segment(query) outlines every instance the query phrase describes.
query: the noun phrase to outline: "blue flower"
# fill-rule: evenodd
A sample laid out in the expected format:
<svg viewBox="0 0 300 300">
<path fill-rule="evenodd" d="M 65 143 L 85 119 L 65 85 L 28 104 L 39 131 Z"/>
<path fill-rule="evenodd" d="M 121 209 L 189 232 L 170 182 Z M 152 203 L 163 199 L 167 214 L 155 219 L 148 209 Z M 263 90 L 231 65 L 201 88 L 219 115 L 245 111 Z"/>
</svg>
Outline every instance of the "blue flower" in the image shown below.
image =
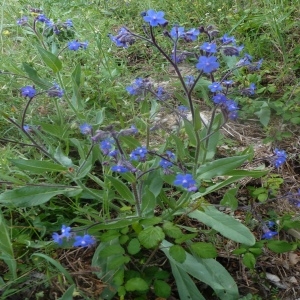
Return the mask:
<svg viewBox="0 0 300 300">
<path fill-rule="evenodd" d="M 133 151 L 131 152 L 130 157 L 131 160 L 140 161 L 144 161 L 146 157 L 146 155 L 148 152 L 147 148 L 145 147 L 139 147 L 137 148 Z"/>
<path fill-rule="evenodd" d="M 195 79 L 193 75 L 187 75 L 185 78 L 185 83 L 190 86 L 192 86 L 194 83 Z"/>
<path fill-rule="evenodd" d="M 50 20 L 43 14 L 41 14 L 37 16 L 36 19 L 38 21 L 44 23 Z"/>
<path fill-rule="evenodd" d="M 235 43 L 235 39 L 232 35 L 230 38 L 227 34 L 224 34 L 223 37 L 220 38 L 220 42 L 221 40 L 222 44 L 224 44 L 227 45 L 225 44 Z"/>
<path fill-rule="evenodd" d="M 72 20 L 69 19 L 62 24 L 65 25 L 67 27 L 72 27 L 73 25 L 73 24 Z"/>
<path fill-rule="evenodd" d="M 277 168 L 281 166 L 283 164 L 284 164 L 287 158 L 287 155 L 285 151 L 284 150 L 280 150 L 276 148 L 275 149 L 274 151 L 275 155 L 274 164 Z"/>
<path fill-rule="evenodd" d="M 108 157 L 109 156 L 116 159 L 118 155 L 119 151 L 118 153 L 118 149 L 117 151 L 116 149 L 111 151 L 108 153 Z"/>
<path fill-rule="evenodd" d="M 233 85 L 233 80 L 226 80 L 222 82 L 224 85 L 228 86 Z"/>
<path fill-rule="evenodd" d="M 126 87 L 126 91 L 131 95 L 137 95 L 145 88 L 147 83 L 146 82 L 144 79 L 140 78 L 136 78 L 136 79 L 132 85 Z"/>
<path fill-rule="evenodd" d="M 149 23 L 150 25 L 150 26 L 154 27 L 160 25 L 164 25 L 168 22 L 163 18 L 164 16 L 164 12 L 160 11 L 157 12 L 151 9 L 147 11 L 147 15 L 143 17 L 144 21 Z"/>
<path fill-rule="evenodd" d="M 128 171 L 130 170 L 122 165 L 114 165 L 116 166 L 112 166 L 111 169 L 113 172 L 122 173 L 130 172 Z"/>
<path fill-rule="evenodd" d="M 80 48 L 81 44 L 81 43 L 75 40 L 70 42 L 69 41 L 68 46 L 69 50 L 76 51 Z"/>
<path fill-rule="evenodd" d="M 213 96 L 213 102 L 216 104 L 226 104 L 227 100 L 228 100 L 225 95 L 221 94 L 215 94 L 217 95 Z"/>
<path fill-rule="evenodd" d="M 86 50 L 88 45 L 88 41 L 84 41 L 86 42 L 81 42 L 80 45 L 80 47 L 84 49 L 85 50 Z"/>
<path fill-rule="evenodd" d="M 250 65 L 252 61 L 252 56 L 251 56 L 248 54 L 244 54 L 244 57 L 236 63 L 236 67 L 237 65 L 238 67 Z"/>
<path fill-rule="evenodd" d="M 71 232 L 71 227 L 67 227 L 66 225 L 62 225 L 61 231 L 61 235 L 64 237 L 69 238 L 71 235 L 70 230 Z"/>
<path fill-rule="evenodd" d="M 63 239 L 66 238 L 67 238 L 67 239 L 71 237 L 71 227 L 68 227 L 64 225 L 62 225 L 61 232 L 60 236 L 57 232 L 53 233 L 52 238 L 54 241 L 55 242 L 59 244 L 60 246 L 63 242 Z"/>
<path fill-rule="evenodd" d="M 267 231 L 266 230 L 262 236 L 262 239 L 270 239 L 274 236 L 279 234 L 277 233 L 279 232 L 268 230 Z"/>
<path fill-rule="evenodd" d="M 173 163 L 165 159 L 161 159 L 159 163 L 160 166 L 164 169 L 166 169 L 172 166 L 173 164 Z"/>
<path fill-rule="evenodd" d="M 184 52 L 182 53 L 176 53 L 176 62 L 175 59 L 175 54 L 173 53 L 172 52 L 171 57 L 172 61 L 173 61 L 178 64 L 184 61 L 187 57 L 187 56 Z"/>
<path fill-rule="evenodd" d="M 111 139 L 106 139 L 100 142 L 100 148 L 102 152 L 104 155 L 108 155 L 113 146 L 114 141 Z"/>
<path fill-rule="evenodd" d="M 217 45 L 215 43 L 211 43 L 205 42 L 201 47 L 200 45 L 200 49 L 201 49 L 207 52 L 208 53 L 216 53 L 217 51 Z"/>
<path fill-rule="evenodd" d="M 135 42 L 134 36 L 125 28 L 123 26 L 115 37 L 111 34 L 108 35 L 112 42 L 114 42 L 117 47 L 122 47 L 127 48 L 127 47 Z"/>
<path fill-rule="evenodd" d="M 64 94 L 64 90 L 61 89 L 59 85 L 55 83 L 48 91 L 47 93 L 49 97 L 56 97 L 61 98 Z"/>
<path fill-rule="evenodd" d="M 260 59 L 260 60 L 248 66 L 248 69 L 251 71 L 256 71 L 260 69 L 263 62 L 263 59 Z"/>
<path fill-rule="evenodd" d="M 28 17 L 26 16 L 25 16 L 21 17 L 21 18 L 17 20 L 17 25 L 23 26 L 23 25 L 27 24 L 28 20 Z"/>
<path fill-rule="evenodd" d="M 185 32 L 184 34 L 184 27 L 181 27 L 175 26 L 171 29 L 170 33 L 171 37 L 175 39 L 179 38 L 180 37 L 184 36 Z"/>
<path fill-rule="evenodd" d="M 177 174 L 174 183 L 174 185 L 178 186 L 182 186 L 184 188 L 188 191 L 197 191 L 196 182 L 191 174 Z"/>
<path fill-rule="evenodd" d="M 24 125 L 23 128 L 24 131 L 28 133 L 32 132 L 31 131 L 31 129 L 29 125 Z"/>
<path fill-rule="evenodd" d="M 189 30 L 185 33 L 184 38 L 187 42 L 195 41 L 200 33 L 201 32 L 197 29 L 193 28 Z"/>
<path fill-rule="evenodd" d="M 86 247 L 94 245 L 96 241 L 95 242 L 95 238 L 90 235 L 86 234 L 83 236 L 76 236 L 75 238 L 75 242 L 73 244 L 74 247 Z"/>
<path fill-rule="evenodd" d="M 34 86 L 24 86 L 26 87 L 22 87 L 21 90 L 21 95 L 26 98 L 26 97 L 31 98 L 33 98 L 36 94 L 36 90 L 32 87 Z"/>
<path fill-rule="evenodd" d="M 85 123 L 79 126 L 79 128 L 81 133 L 85 135 L 91 134 L 92 130 L 92 126 L 87 123 Z"/>
<path fill-rule="evenodd" d="M 234 100 L 228 99 L 227 100 L 225 103 L 226 107 L 229 112 L 232 112 L 238 110 L 238 105 Z"/>
<path fill-rule="evenodd" d="M 166 152 L 167 157 L 171 160 L 174 160 L 176 156 L 174 153 L 168 150 Z"/>
<path fill-rule="evenodd" d="M 54 242 L 60 244 L 58 245 L 62 245 L 63 241 L 63 237 L 57 233 L 56 232 L 52 234 L 52 238 Z"/>
<path fill-rule="evenodd" d="M 219 63 L 217 61 L 217 57 L 213 56 L 208 57 L 204 56 L 200 56 L 199 59 L 198 64 L 197 62 L 196 68 L 203 71 L 205 73 L 210 73 L 214 71 L 219 67 Z"/>
<path fill-rule="evenodd" d="M 222 87 L 220 83 L 218 82 L 213 82 L 213 83 L 208 86 L 208 87 L 210 90 L 210 91 L 214 93 L 214 92 L 221 91 L 222 89 Z"/>
</svg>

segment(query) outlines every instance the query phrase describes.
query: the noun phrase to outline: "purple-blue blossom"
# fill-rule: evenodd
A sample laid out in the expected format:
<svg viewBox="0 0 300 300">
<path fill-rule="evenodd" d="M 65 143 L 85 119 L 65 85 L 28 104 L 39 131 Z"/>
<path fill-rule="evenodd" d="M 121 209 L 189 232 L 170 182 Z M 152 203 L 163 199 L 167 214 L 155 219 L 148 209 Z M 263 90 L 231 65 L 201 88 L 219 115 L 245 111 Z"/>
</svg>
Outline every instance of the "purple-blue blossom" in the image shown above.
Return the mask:
<svg viewBox="0 0 300 300">
<path fill-rule="evenodd" d="M 28 17 L 26 16 L 25 16 L 21 17 L 21 18 L 17 20 L 17 24 L 21 26 L 25 25 L 25 23 L 26 25 L 28 21 Z"/>
<path fill-rule="evenodd" d="M 43 14 L 41 14 L 37 16 L 36 19 L 38 21 L 44 23 L 48 21 L 49 19 Z"/>
<path fill-rule="evenodd" d="M 32 98 L 36 95 L 36 91 L 33 86 L 24 86 L 26 87 L 22 87 L 21 90 L 21 95 L 26 98 L 26 97 L 31 98 Z"/>
<path fill-rule="evenodd" d="M 114 140 L 110 139 L 106 139 L 102 141 L 101 141 L 99 145 L 101 150 L 104 155 L 108 155 L 113 146 Z"/>
<path fill-rule="evenodd" d="M 208 86 L 209 90 L 214 93 L 220 91 L 222 91 L 222 84 L 221 86 L 220 82 L 214 82 Z"/>
<path fill-rule="evenodd" d="M 227 35 L 229 34 L 224 34 L 223 37 L 220 38 L 220 40 L 222 43 L 223 44 L 227 45 L 225 44 L 235 43 L 235 39 L 232 35 L 231 37 L 229 36 Z"/>
<path fill-rule="evenodd" d="M 185 78 L 185 83 L 190 86 L 192 86 L 194 83 L 195 79 L 193 75 L 187 75 Z"/>
<path fill-rule="evenodd" d="M 167 24 L 167 21 L 163 18 L 164 16 L 164 12 L 160 11 L 156 12 L 157 11 L 151 9 L 146 12 L 147 14 L 147 15 L 143 17 L 144 21 L 149 23 L 150 26 L 154 27 L 160 25 L 164 26 L 163 25 Z"/>
<path fill-rule="evenodd" d="M 86 247 L 94 245 L 96 241 L 95 242 L 95 238 L 88 234 L 83 235 L 85 236 L 76 236 L 75 238 L 75 242 L 73 244 L 74 247 Z"/>
<path fill-rule="evenodd" d="M 91 134 L 92 132 L 92 126 L 87 123 L 83 123 L 83 124 L 79 126 L 80 132 L 85 135 Z"/>
<path fill-rule="evenodd" d="M 64 237 L 65 238 L 67 239 L 71 237 L 71 228 L 66 226 L 67 225 L 62 225 L 61 232 L 61 234 L 55 233 L 57 232 L 53 233 L 52 237 L 53 241 L 59 244 L 60 245 L 62 245 Z"/>
<path fill-rule="evenodd" d="M 280 150 L 276 148 L 275 149 L 274 151 L 275 155 L 275 159 L 274 157 L 273 162 L 276 168 L 280 167 L 283 163 L 284 164 L 287 158 L 287 155 L 285 151 L 284 150 Z"/>
<path fill-rule="evenodd" d="M 183 37 L 185 35 L 184 28 L 185 27 L 181 27 L 175 26 L 171 29 L 170 33 L 171 37 L 175 39 L 180 38 L 178 37 Z"/>
<path fill-rule="evenodd" d="M 178 174 L 175 179 L 174 181 L 174 185 L 183 187 L 184 188 L 188 191 L 192 192 L 193 191 L 197 191 L 196 182 L 191 174 Z"/>
<path fill-rule="evenodd" d="M 270 239 L 276 235 L 278 235 L 278 232 L 269 230 L 267 232 L 266 230 L 262 236 L 262 239 Z"/>
<path fill-rule="evenodd" d="M 133 150 L 129 156 L 131 160 L 140 161 L 144 161 L 148 152 L 148 151 L 146 147 L 139 147 L 134 150 Z"/>
<path fill-rule="evenodd" d="M 64 91 L 65 90 L 61 89 L 59 85 L 55 83 L 48 91 L 47 93 L 49 97 L 56 97 L 60 98 L 64 95 Z"/>
<path fill-rule="evenodd" d="M 124 173 L 129 172 L 129 169 L 122 165 L 115 165 L 111 167 L 111 170 L 114 172 L 120 173 Z"/>
<path fill-rule="evenodd" d="M 68 42 L 68 46 L 69 50 L 76 51 L 80 48 L 81 44 L 81 43 L 75 40 L 74 41 Z"/>
<path fill-rule="evenodd" d="M 200 56 L 199 59 L 198 63 L 196 64 L 196 68 L 203 71 L 203 72 L 208 74 L 214 71 L 219 68 L 219 64 L 217 61 L 217 57 L 213 56 L 208 57 L 204 56 Z"/>
<path fill-rule="evenodd" d="M 159 163 L 160 166 L 164 169 L 166 169 L 172 166 L 173 164 L 173 163 L 165 159 L 161 159 Z"/>
<path fill-rule="evenodd" d="M 197 29 L 193 28 L 189 30 L 185 33 L 184 37 L 185 41 L 190 42 L 195 41 L 200 33 L 201 32 Z"/>
<path fill-rule="evenodd" d="M 205 42 L 204 44 L 200 46 L 200 49 L 208 53 L 216 53 L 217 51 L 217 45 L 215 43 L 211 43 Z"/>
</svg>

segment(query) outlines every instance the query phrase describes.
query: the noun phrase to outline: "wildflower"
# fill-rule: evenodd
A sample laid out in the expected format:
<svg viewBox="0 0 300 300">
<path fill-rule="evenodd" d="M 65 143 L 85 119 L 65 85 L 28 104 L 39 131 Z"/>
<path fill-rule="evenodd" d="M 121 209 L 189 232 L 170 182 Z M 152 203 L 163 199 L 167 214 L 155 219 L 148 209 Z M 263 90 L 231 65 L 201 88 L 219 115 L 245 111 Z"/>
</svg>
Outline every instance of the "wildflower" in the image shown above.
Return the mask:
<svg viewBox="0 0 300 300">
<path fill-rule="evenodd" d="M 118 149 L 117 151 L 116 149 L 111 151 L 108 153 L 108 157 L 109 156 L 116 159 L 118 155 L 119 151 L 118 153 Z"/>
<path fill-rule="evenodd" d="M 36 91 L 33 86 L 24 86 L 26 87 L 22 87 L 21 90 L 21 95 L 26 98 L 26 97 L 31 98 L 32 98 L 36 95 Z"/>
<path fill-rule="evenodd" d="M 178 111 L 181 113 L 187 113 L 189 110 L 189 108 L 185 106 L 181 105 L 177 107 Z"/>
<path fill-rule="evenodd" d="M 147 11 L 147 15 L 143 17 L 144 21 L 149 23 L 151 25 L 149 26 L 155 27 L 159 25 L 161 25 L 163 26 L 167 24 L 167 21 L 163 18 L 164 16 L 164 12 L 160 11 L 157 12 L 151 9 Z"/>
<path fill-rule="evenodd" d="M 190 42 L 195 41 L 200 33 L 201 32 L 197 29 L 193 28 L 189 30 L 185 33 L 184 37 L 185 41 Z"/>
<path fill-rule="evenodd" d="M 61 89 L 59 85 L 55 83 L 53 86 L 53 87 L 50 88 L 47 93 L 49 97 L 56 97 L 60 98 L 64 95 L 64 91 Z"/>
<path fill-rule="evenodd" d="M 126 87 L 126 91 L 131 95 L 136 95 L 140 94 L 143 90 L 149 87 L 149 82 L 147 80 L 140 78 L 136 78 L 136 79 L 132 85 Z"/>
<path fill-rule="evenodd" d="M 91 134 L 92 132 L 92 126 L 87 123 L 85 123 L 79 126 L 79 128 L 81 133 L 85 135 Z"/>
<path fill-rule="evenodd" d="M 171 160 L 174 160 L 175 158 L 175 154 L 174 153 L 170 151 L 166 151 L 166 153 L 167 157 Z"/>
<path fill-rule="evenodd" d="M 68 227 L 64 225 L 62 225 L 61 232 L 60 236 L 57 232 L 53 233 L 52 238 L 54 241 L 55 242 L 59 244 L 60 246 L 63 242 L 63 238 L 67 238 L 67 239 L 71 237 L 71 227 Z"/>
<path fill-rule="evenodd" d="M 147 148 L 145 147 L 139 147 L 137 148 L 133 151 L 131 152 L 130 157 L 131 160 L 140 161 L 144 161 L 146 157 L 146 155 L 148 152 Z"/>
<path fill-rule="evenodd" d="M 262 239 L 271 239 L 273 236 L 278 235 L 278 232 L 269 230 L 267 232 L 266 230 L 262 236 Z"/>
<path fill-rule="evenodd" d="M 69 41 L 68 46 L 69 50 L 76 51 L 80 48 L 81 44 L 81 43 L 75 40 L 70 42 Z"/>
<path fill-rule="evenodd" d="M 43 14 L 41 14 L 37 16 L 36 19 L 38 21 L 44 23 L 48 21 L 49 19 Z"/>
<path fill-rule="evenodd" d="M 119 135 L 123 136 L 127 136 L 134 135 L 138 133 L 138 129 L 133 125 L 130 125 L 132 126 L 128 129 L 122 130 L 119 132 Z"/>
<path fill-rule="evenodd" d="M 196 181 L 194 180 L 192 175 L 190 174 L 177 174 L 174 183 L 174 185 L 179 186 L 181 186 L 191 192 L 192 191 L 196 191 L 197 189 L 196 185 Z"/>
<path fill-rule="evenodd" d="M 97 130 L 95 135 L 91 137 L 91 140 L 94 142 L 98 142 L 100 140 L 107 138 L 110 134 L 102 130 Z"/>
<path fill-rule="evenodd" d="M 200 49 L 203 50 L 208 53 L 216 53 L 217 51 L 217 47 L 215 43 L 211 43 L 205 42 L 201 47 L 200 45 Z"/>
<path fill-rule="evenodd" d="M 274 228 L 276 224 L 274 221 L 269 221 L 271 220 L 267 221 L 266 220 L 265 224 L 269 229 Z"/>
<path fill-rule="evenodd" d="M 294 205 L 298 208 L 300 208 L 300 198 L 299 198 L 300 194 L 300 190 L 299 188 L 297 193 L 292 195 L 288 197 L 289 202 L 293 205 Z M 299 199 L 297 199 L 298 197 Z"/>
<path fill-rule="evenodd" d="M 251 71 L 256 71 L 260 69 L 263 61 L 263 59 L 260 59 L 260 60 L 248 66 L 248 69 Z"/>
<path fill-rule="evenodd" d="M 227 100 L 225 103 L 226 107 L 229 112 L 232 112 L 238 110 L 238 105 L 234 100 L 228 99 Z"/>
<path fill-rule="evenodd" d="M 128 168 L 127 168 L 122 165 L 114 165 L 116 166 L 112 166 L 111 169 L 113 172 L 122 173 L 124 173 L 129 172 Z"/>
<path fill-rule="evenodd" d="M 219 67 L 219 63 L 217 61 L 217 57 L 213 56 L 208 57 L 204 56 L 200 56 L 199 59 L 198 64 L 197 62 L 196 68 L 203 71 L 205 73 L 210 73 L 214 71 Z"/>
<path fill-rule="evenodd" d="M 75 242 L 73 244 L 74 247 L 86 247 L 91 246 L 95 244 L 95 238 L 90 235 L 86 234 L 83 236 L 76 236 L 75 238 Z"/>
<path fill-rule="evenodd" d="M 225 104 L 228 99 L 227 99 L 225 95 L 221 94 L 215 94 L 217 95 L 213 96 L 213 102 L 216 104 Z"/>
<path fill-rule="evenodd" d="M 161 159 L 159 163 L 160 166 L 164 169 L 166 169 L 172 166 L 173 164 L 173 163 L 165 159 Z"/>
<path fill-rule="evenodd" d="M 85 42 L 81 42 L 80 45 L 80 47 L 84 49 L 85 51 L 87 49 L 88 43 L 86 40 Z"/>
<path fill-rule="evenodd" d="M 182 52 L 183 53 L 176 53 L 176 58 L 175 59 L 175 54 L 173 53 L 172 52 L 171 58 L 174 62 L 178 64 L 184 61 L 187 57 L 186 53 Z"/>
<path fill-rule="evenodd" d="M 244 54 L 244 57 L 236 63 L 237 68 L 238 67 L 250 65 L 252 61 L 252 56 L 251 56 L 248 54 Z"/>
<path fill-rule="evenodd" d="M 69 19 L 63 23 L 63 26 L 69 27 L 73 27 L 73 23 L 72 20 Z"/>
<path fill-rule="evenodd" d="M 233 85 L 233 80 L 226 80 L 222 82 L 224 85 L 228 86 Z"/>
<path fill-rule="evenodd" d="M 251 83 L 249 87 L 242 90 L 241 93 L 246 96 L 250 96 L 255 94 L 255 91 L 256 87 L 254 83 Z"/>
<path fill-rule="evenodd" d="M 32 132 L 31 131 L 31 129 L 29 125 L 24 125 L 23 128 L 24 131 L 28 133 Z"/>
<path fill-rule="evenodd" d="M 229 37 L 228 34 L 224 34 L 223 37 L 220 38 L 220 40 L 222 43 L 223 44 L 228 45 L 226 44 L 235 43 L 235 38 L 233 36 Z"/>
<path fill-rule="evenodd" d="M 21 18 L 17 20 L 17 25 L 23 26 L 23 25 L 27 24 L 28 20 L 28 17 L 26 16 L 25 16 L 21 17 Z"/>
<path fill-rule="evenodd" d="M 213 82 L 212 84 L 207 87 L 211 90 L 210 91 L 214 93 L 214 92 L 221 91 L 222 89 L 222 87 L 220 83 L 218 82 Z"/>
<path fill-rule="evenodd" d="M 184 34 L 184 27 L 181 27 L 175 26 L 171 29 L 170 33 L 171 37 L 175 39 L 179 39 L 177 38 L 184 36 L 185 32 Z"/>
<path fill-rule="evenodd" d="M 192 86 L 193 85 L 195 80 L 194 76 L 190 75 L 187 75 L 185 78 L 185 83 L 190 86 Z"/>
<path fill-rule="evenodd" d="M 221 47 L 221 48 L 223 51 L 224 55 L 229 56 L 239 56 L 240 54 L 240 53 L 244 47 L 242 46 L 238 47 L 234 46 L 224 46 L 226 47 Z"/>
<path fill-rule="evenodd" d="M 286 160 L 287 159 L 287 155 L 285 151 L 284 150 L 280 150 L 276 148 L 275 149 L 274 151 L 275 155 L 275 159 L 273 163 L 274 163 L 275 167 L 277 167 L 277 168 L 281 166 Z"/>
<path fill-rule="evenodd" d="M 108 154 L 112 148 L 113 147 L 112 143 L 113 145 L 113 140 L 111 139 L 106 139 L 102 141 L 101 140 L 99 147 L 100 145 L 100 148 L 102 152 L 104 155 L 108 155 Z"/>
</svg>

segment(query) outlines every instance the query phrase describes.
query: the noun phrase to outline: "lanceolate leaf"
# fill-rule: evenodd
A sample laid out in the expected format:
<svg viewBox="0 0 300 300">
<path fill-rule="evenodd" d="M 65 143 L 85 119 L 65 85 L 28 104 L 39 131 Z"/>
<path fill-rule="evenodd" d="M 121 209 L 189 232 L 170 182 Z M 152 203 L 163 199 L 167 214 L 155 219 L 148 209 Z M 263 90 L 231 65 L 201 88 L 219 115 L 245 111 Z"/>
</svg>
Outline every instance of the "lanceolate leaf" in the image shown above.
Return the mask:
<svg viewBox="0 0 300 300">
<path fill-rule="evenodd" d="M 62 63 L 57 56 L 46 50 L 45 49 L 38 46 L 37 47 L 38 51 L 42 59 L 47 66 L 52 69 L 52 71 L 56 73 L 56 72 L 60 71 L 62 67 Z"/>
<path fill-rule="evenodd" d="M 40 78 L 36 70 L 34 69 L 28 64 L 24 62 L 22 64 L 25 71 L 30 78 L 34 83 L 36 85 L 43 89 L 48 89 L 54 84 L 52 84 L 44 79 Z"/>
<path fill-rule="evenodd" d="M 232 217 L 221 212 L 212 206 L 207 206 L 203 212 L 198 210 L 188 213 L 189 217 L 196 219 L 219 232 L 224 236 L 239 243 L 242 243 L 251 246 L 255 244 L 255 238 L 248 228 Z"/>
<path fill-rule="evenodd" d="M 14 159 L 10 161 L 15 165 L 21 170 L 28 171 L 35 174 L 42 174 L 46 172 L 60 172 L 65 171 L 68 169 L 66 167 L 56 164 L 46 161 L 30 160 L 18 159 Z"/>
<path fill-rule="evenodd" d="M 29 207 L 33 206 L 40 205 L 48 201 L 53 197 L 60 194 L 65 194 L 63 193 L 74 191 L 74 188 L 66 188 L 35 186 L 27 186 L 23 187 L 2 193 L 0 196 L 0 203 L 12 207 Z"/>
</svg>

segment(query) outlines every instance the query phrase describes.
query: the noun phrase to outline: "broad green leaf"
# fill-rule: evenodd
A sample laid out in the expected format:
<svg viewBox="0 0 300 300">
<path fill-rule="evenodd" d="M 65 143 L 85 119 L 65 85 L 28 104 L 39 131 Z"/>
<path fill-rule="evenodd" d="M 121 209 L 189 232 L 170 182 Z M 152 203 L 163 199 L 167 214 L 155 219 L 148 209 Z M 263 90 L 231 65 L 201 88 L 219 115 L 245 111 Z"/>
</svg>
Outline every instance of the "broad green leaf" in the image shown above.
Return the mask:
<svg viewBox="0 0 300 300">
<path fill-rule="evenodd" d="M 23 187 L 2 193 L 0 196 L 0 203 L 10 207 L 28 207 L 40 205 L 48 201 L 53 197 L 57 195 L 64 194 L 64 193 L 73 191 L 75 189 L 69 188 L 63 188 L 44 186 L 46 187 L 40 186 L 27 186 Z"/>
<path fill-rule="evenodd" d="M 232 210 L 236 210 L 238 206 L 238 201 L 236 197 L 235 196 L 237 192 L 238 188 L 239 187 L 228 190 L 224 195 L 223 198 L 220 202 L 221 205 L 227 206 L 231 208 Z"/>
<path fill-rule="evenodd" d="M 175 135 L 171 135 L 171 139 L 172 137 L 176 145 L 176 153 L 178 157 L 178 159 L 183 160 L 187 157 L 186 156 L 184 149 L 185 149 L 185 146 L 181 139 L 180 139 Z"/>
<path fill-rule="evenodd" d="M 263 171 L 259 170 L 233 170 L 225 173 L 227 174 L 225 175 L 230 176 L 237 176 L 246 177 L 259 178 L 265 175 L 270 171 L 267 170 Z"/>
<path fill-rule="evenodd" d="M 75 286 L 74 284 L 70 286 L 59 299 L 60 300 L 68 300 L 73 299 L 73 294 L 75 290 Z"/>
<path fill-rule="evenodd" d="M 199 234 L 197 233 L 192 233 L 190 234 L 185 234 L 180 237 L 176 239 L 175 238 L 175 243 L 180 244 L 181 244 L 196 237 Z"/>
<path fill-rule="evenodd" d="M 170 284 L 166 283 L 165 281 L 159 280 L 155 280 L 154 283 L 154 292 L 156 296 L 163 298 L 168 298 L 171 294 L 171 288 Z"/>
<path fill-rule="evenodd" d="M 130 257 L 126 256 L 122 256 L 118 255 L 119 256 L 110 256 L 114 258 L 108 262 L 107 266 L 109 270 L 115 270 L 119 268 L 124 266 L 126 264 L 130 262 Z"/>
<path fill-rule="evenodd" d="M 125 252 L 124 248 L 118 244 L 113 244 L 115 245 L 110 245 L 108 246 L 99 253 L 99 257 L 106 258 L 113 255 L 123 255 Z"/>
<path fill-rule="evenodd" d="M 52 69 L 53 72 L 56 73 L 62 69 L 62 63 L 57 56 L 48 51 L 43 48 L 39 46 L 37 46 L 37 49 L 42 59 L 47 66 Z"/>
<path fill-rule="evenodd" d="M 230 171 L 238 167 L 248 159 L 248 155 L 244 155 L 242 156 L 238 156 L 219 159 L 207 163 L 198 168 L 197 173 L 197 178 L 200 179 L 205 180 L 209 180 L 216 176 L 220 176 L 225 174 Z"/>
<path fill-rule="evenodd" d="M 261 107 L 260 105 L 260 110 L 254 113 L 255 115 L 259 117 L 259 120 L 261 124 L 265 127 L 267 127 L 269 123 L 271 114 L 271 110 L 268 103 L 264 101 L 263 100 Z"/>
<path fill-rule="evenodd" d="M 250 269 L 254 269 L 255 267 L 256 260 L 253 254 L 248 252 L 249 253 L 245 253 L 243 257 L 243 264 Z"/>
<path fill-rule="evenodd" d="M 272 241 L 268 241 L 267 246 L 269 249 L 276 253 L 282 253 L 292 251 L 298 248 L 296 243 L 290 243 L 285 241 L 275 240 L 270 240 Z"/>
<path fill-rule="evenodd" d="M 184 250 L 182 246 L 178 245 L 174 245 L 170 247 L 169 252 L 169 253 L 174 260 L 180 263 L 183 263 L 186 259 L 186 251 Z"/>
<path fill-rule="evenodd" d="M 194 253 L 201 258 L 213 258 L 217 257 L 217 251 L 213 244 L 204 242 L 196 242 L 191 244 L 190 243 L 190 247 L 193 253 Z"/>
<path fill-rule="evenodd" d="M 114 229 L 110 230 L 109 230 L 101 235 L 100 238 L 101 242 L 108 242 L 112 240 L 114 240 L 120 236 L 122 234 L 117 230 L 112 230 Z M 109 247 L 108 245 L 107 247 Z"/>
<path fill-rule="evenodd" d="M 168 242 L 169 241 L 163 240 L 160 246 L 160 250 L 164 252 L 171 264 L 176 265 L 176 267 L 182 271 L 187 273 L 199 280 L 209 285 L 215 292 L 218 297 L 222 300 L 228 300 L 239 299 L 239 295 L 237 286 L 234 280 L 224 267 L 214 259 L 205 259 L 197 258 L 186 252 L 186 259 L 183 263 L 179 263 L 174 260 L 170 254 L 168 249 L 174 245 Z M 199 299 L 197 298 L 190 298 L 193 299 Z"/>
<path fill-rule="evenodd" d="M 180 228 L 175 225 L 171 222 L 168 221 L 163 224 L 163 229 L 166 235 L 172 238 L 178 239 L 179 238 L 183 236 L 183 234 Z"/>
<path fill-rule="evenodd" d="M 141 249 L 139 240 L 137 238 L 133 238 L 129 243 L 127 249 L 128 253 L 132 255 L 134 255 L 138 253 Z"/>
<path fill-rule="evenodd" d="M 12 275 L 12 278 L 16 279 L 17 277 L 17 264 L 15 259 L 12 245 L 9 234 L 8 229 L 1 211 L 0 212 L 0 252 L 1 254 L 0 259 L 3 259 L 6 264 L 7 264 Z"/>
<path fill-rule="evenodd" d="M 35 174 L 42 174 L 46 172 L 60 172 L 65 171 L 68 169 L 66 167 L 56 164 L 46 161 L 31 160 L 17 159 L 12 159 L 11 162 L 15 165 L 21 170 L 28 171 Z"/>
<path fill-rule="evenodd" d="M 144 247 L 148 249 L 156 247 L 165 237 L 165 235 L 161 228 L 157 226 L 153 227 L 154 226 L 151 226 L 147 228 L 142 230 L 138 235 L 138 238 L 140 242 Z"/>
<path fill-rule="evenodd" d="M 156 199 L 160 193 L 164 183 L 163 180 L 160 175 L 160 171 L 159 169 L 155 171 L 152 171 L 149 175 L 147 179 L 144 183 L 145 187 L 147 185 L 149 186 L 149 190 L 152 192 Z"/>
<path fill-rule="evenodd" d="M 125 289 L 128 291 L 143 291 L 148 290 L 149 287 L 145 280 L 139 277 L 135 277 L 128 280 L 125 284 Z"/>
<path fill-rule="evenodd" d="M 205 300 L 205 299 L 199 291 L 194 282 L 187 273 L 183 269 L 179 268 L 176 264 L 171 261 L 170 260 L 171 269 L 172 267 L 172 272 L 176 282 L 177 288 L 180 298 L 181 299 L 188 299 L 192 300 L 194 299 L 201 300 Z"/>
<path fill-rule="evenodd" d="M 142 215 L 146 217 L 150 217 L 154 216 L 154 210 L 156 206 L 156 198 L 152 192 L 150 191 L 148 186 L 144 188 L 144 192 L 142 196 L 142 205 L 141 209 L 142 211 Z"/>
<path fill-rule="evenodd" d="M 55 151 L 54 156 L 55 159 L 60 162 L 63 166 L 68 167 L 72 167 L 73 165 L 73 163 L 71 159 L 63 153 L 62 149 L 58 146 Z"/>
<path fill-rule="evenodd" d="M 127 201 L 131 204 L 135 204 L 135 200 L 133 194 L 127 186 L 120 180 L 112 176 L 108 176 L 107 174 L 107 178 L 112 184 L 112 185 L 121 196 Z"/>
<path fill-rule="evenodd" d="M 52 87 L 54 85 L 49 82 L 45 80 L 40 77 L 35 69 L 34 69 L 28 64 L 24 62 L 22 64 L 24 69 L 28 76 L 34 83 L 34 84 L 43 89 L 47 89 L 46 90 Z"/>
<path fill-rule="evenodd" d="M 224 236 L 236 242 L 251 246 L 255 244 L 255 238 L 248 228 L 232 217 L 221 212 L 212 206 L 207 206 L 203 212 L 198 210 L 188 213 L 189 217 L 194 218 L 219 232 Z"/>
<path fill-rule="evenodd" d="M 184 126 L 186 133 L 187 134 L 189 139 L 189 143 L 190 145 L 195 147 L 197 142 L 196 141 L 196 136 L 194 128 L 191 122 L 185 119 L 184 120 Z"/>
<path fill-rule="evenodd" d="M 82 64 L 78 63 L 75 68 L 71 76 L 72 76 L 73 82 L 74 83 L 79 87 L 81 84 L 81 65 Z"/>
<path fill-rule="evenodd" d="M 50 263 L 60 271 L 71 284 L 75 284 L 69 272 L 56 260 L 55 260 L 47 255 L 46 255 L 42 253 L 35 253 L 31 255 L 31 259 L 35 262 L 40 258 L 44 259 L 45 260 Z"/>
<path fill-rule="evenodd" d="M 161 218 L 163 217 L 153 217 L 149 218 L 142 218 L 144 219 L 140 220 L 140 224 L 144 226 L 145 227 L 152 226 L 150 225 L 155 225 L 161 223 L 163 219 Z"/>
</svg>

